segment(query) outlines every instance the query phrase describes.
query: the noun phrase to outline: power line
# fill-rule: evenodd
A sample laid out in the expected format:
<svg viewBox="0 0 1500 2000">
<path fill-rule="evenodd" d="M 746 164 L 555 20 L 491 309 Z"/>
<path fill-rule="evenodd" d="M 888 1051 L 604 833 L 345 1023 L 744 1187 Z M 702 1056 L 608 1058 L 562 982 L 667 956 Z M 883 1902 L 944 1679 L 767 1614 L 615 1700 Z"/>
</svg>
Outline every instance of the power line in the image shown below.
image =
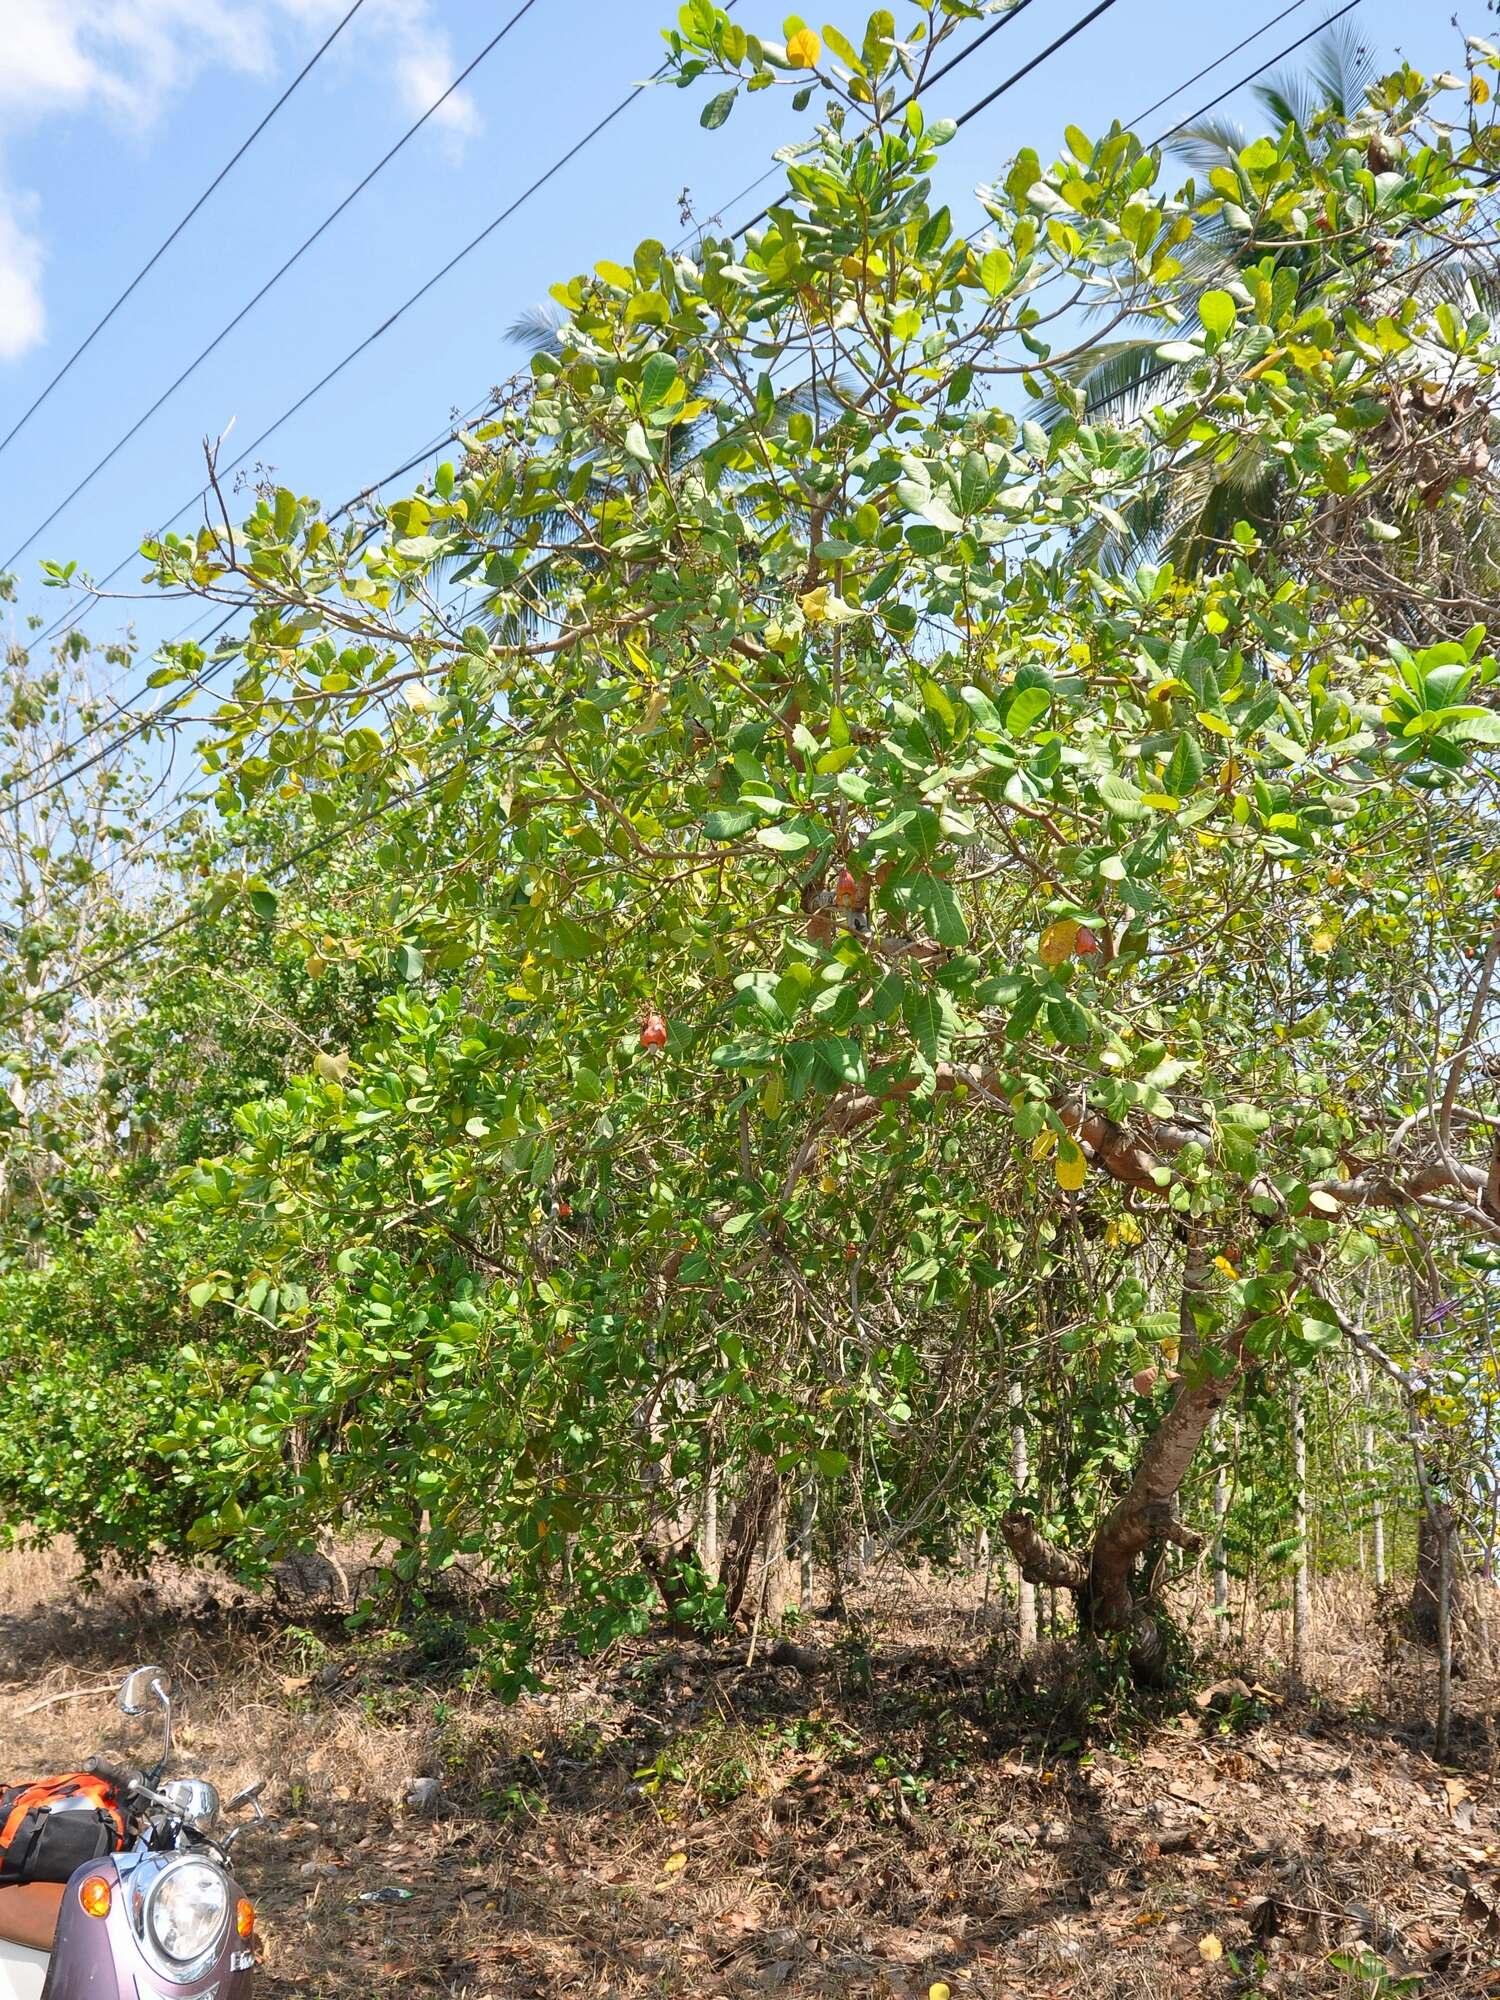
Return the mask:
<svg viewBox="0 0 1500 2000">
<path fill-rule="evenodd" d="M 1057 50 L 1069 42 L 1101 14 L 1116 4 L 1116 0 L 1103 0 L 1091 13 L 1068 30 L 1028 63 L 1006 80 L 977 105 L 962 114 L 954 123 L 960 127 L 979 110 L 985 108 L 1035 69 Z M 1018 0 L 1005 14 L 931 75 L 923 78 L 922 90 L 950 74 L 973 55 L 994 35 L 1018 18 L 1031 0 Z M 769 215 L 769 208 L 764 208 L 740 226 L 734 233 L 744 234 Z M 895 109 L 900 109 L 914 101 L 919 93 L 914 88 Z"/>
<path fill-rule="evenodd" d="M 365 0 L 356 0 L 246 138 L 77 347 L 0 441 L 0 453 L 6 448 L 71 369 L 261 135 L 363 5 Z"/>
<path fill-rule="evenodd" d="M 394 799 L 387 801 L 384 805 L 371 809 L 371 811 L 352 822 L 348 822 L 341 826 L 334 829 L 298 850 L 284 861 L 280 863 L 270 872 L 279 877 L 293 869 L 303 861 L 312 858 L 315 854 L 324 850 L 336 841 L 344 838 L 374 820 L 384 817 L 387 813 L 431 789 L 436 784 L 443 781 L 461 767 L 461 761 L 451 766 L 447 767 L 433 778 L 426 780 Z M 464 256 L 497 227 L 500 221 L 504 219 L 506 214 L 514 212 L 515 207 L 549 179 L 594 136 L 629 104 L 647 85 L 637 85 L 625 98 L 580 141 L 551 168 L 529 189 L 506 211 L 475 238 L 431 280 L 404 305 L 386 322 L 384 326 L 389 326 L 412 303 L 434 284 Z M 193 918 L 195 912 L 189 910 L 162 929 L 136 942 L 133 946 L 103 961 L 96 967 L 92 968 L 88 974 L 69 982 L 64 983 L 39 995 L 29 1004 L 34 1007 L 46 1001 L 64 996 L 69 993 L 78 991 L 88 978 L 92 978 L 101 973 L 107 972 L 132 957 L 141 950 L 161 941 L 183 929 Z M 978 104 L 969 109 L 958 122 L 963 123 L 993 102 L 1001 95 L 1028 74 L 1037 68 L 1041 62 L 1072 39 L 1114 4 L 1116 0 L 1102 0 L 1102 4 L 1095 7 L 1088 15 L 1084 16 L 1037 57 L 1007 79 Z M 1239 83 L 1231 87 L 1220 95 L 1228 95 L 1233 90 L 1242 87 L 1244 83 L 1251 81 L 1273 63 L 1281 60 L 1311 36 L 1304 36 L 1297 41 L 1293 43 L 1276 55 L 1271 57 L 1257 69 Z M 1237 48 L 1245 45 L 1241 43 L 1234 49 L 1229 50 L 1212 64 L 1172 92 L 1168 94 L 1168 98 L 1159 102 L 1170 101 L 1170 97 L 1180 94 L 1181 90 L 1188 88 L 1190 84 L 1237 52 Z M 440 448 L 440 440 L 439 444 L 431 446 L 385 476 L 386 479 L 397 477 L 409 470 L 427 456 L 432 449 Z M 293 411 L 288 411 L 280 418 L 265 432 L 241 454 L 241 458 L 233 463 L 237 465 L 263 442 L 265 438 L 275 426 L 285 420 Z M 362 351 L 364 347 L 369 345 L 371 340 L 378 337 L 385 330 L 383 326 L 379 329 L 348 356 L 344 363 L 340 363 L 324 380 L 332 379 L 332 375 L 337 373 L 355 353 Z M 229 623 L 234 614 L 232 609 L 220 621 L 205 637 L 211 638 Z M 1353 6 L 1359 4 L 1359 0 L 1347 0 L 1347 4 L 1322 25 L 1327 26 L 1342 14 L 1351 10 Z M 0 1027 L 4 1027 L 26 1010 L 16 1009 L 5 1015 L 0 1015 Z M 41 789 L 46 790 L 53 789 L 55 785 L 64 782 L 74 773 L 70 772 L 63 774 L 61 778 L 53 781 Z M 157 711 L 157 717 L 147 715 L 137 727 L 148 727 L 153 719 L 157 719 L 163 711 Z M 1266 23 L 1264 28 L 1258 32 L 1263 32 L 1278 20 L 1285 17 L 1285 12 L 1295 11 L 1291 7 L 1281 15 L 1276 16 L 1272 21 Z M 339 512 L 345 511 L 364 496 L 361 494 L 346 502 Z M 743 229 L 751 227 L 757 218 L 753 218 L 751 223 L 742 226 L 742 230 L 736 230 L 736 234 L 743 233 Z M 1008 20 L 1020 11 L 1019 7 L 1011 10 L 1011 14 L 1004 18 Z M 948 70 L 952 69 L 963 56 L 959 56 L 954 62 L 947 66 Z M 186 811 L 191 809 L 191 802 L 189 806 L 183 813 L 178 815 L 178 820 L 186 816 Z M 301 407 L 301 403 L 306 401 L 309 397 L 304 397 L 293 409 Z M 307 392 L 310 397 L 321 384 L 315 386 L 313 391 Z M 99 761 L 97 756 L 87 761 L 90 763 Z M 86 769 L 88 765 L 80 765 L 74 769 Z M 367 488 L 363 490 L 366 494 L 373 489 Z M 1005 25 L 1003 21 L 995 24 L 997 26 Z M 179 513 L 186 511 L 186 508 L 179 509 Z M 751 182 L 751 188 L 759 183 Z M 1301 4 L 1301 0 L 1296 0 L 1296 4 Z M 202 498 L 201 493 L 194 498 Z M 1247 39 L 1253 40 L 1256 36 L 1252 36 Z M 659 68 L 657 75 L 662 74 Z M 225 470 L 233 470 L 232 466 Z M 1134 119 L 1133 123 L 1141 121 Z M 1310 32 L 1317 33 L 1318 29 Z M 1198 116 L 1203 114 L 1199 113 L 1193 115 Z M 187 505 L 195 504 L 190 501 Z M 1141 117 L 1149 114 L 1143 113 Z"/>
<path fill-rule="evenodd" d="M 269 438 L 272 433 L 295 414 L 371 344 L 382 336 L 402 315 L 477 247 L 521 206 L 528 200 L 647 89 L 650 84 L 638 84 L 586 134 L 483 230 L 467 244 L 422 287 L 414 293 L 388 318 L 319 380 L 305 395 L 283 412 L 234 460 L 224 468 L 226 472 L 233 471 Z M 994 34 L 1017 18 L 1032 0 L 1017 0 L 1017 4 L 936 72 L 930 82 L 948 74 L 970 56 Z M 162 533 L 169 528 L 185 513 L 205 497 L 207 489 L 203 488 L 164 522 Z M 765 171 L 733 197 L 726 206 L 731 206 L 777 171 L 774 166 Z M 99 581 L 101 585 L 109 583 L 134 560 L 137 551 L 133 550 Z M 70 613 L 55 621 L 41 637 L 44 641 L 76 614 Z M 649 83 L 654 84 L 665 72 L 668 66 L 664 61 L 653 73 Z M 764 216 L 764 212 L 739 227 L 735 233 L 741 234 Z M 1076 27 L 1052 46 L 1059 46 L 1080 30 Z M 1116 0 L 1104 0 L 1104 8 L 1096 9 L 1097 13 L 1114 4 Z M 680 240 L 687 243 L 693 231 Z M 1050 51 L 1045 51 L 1037 61 L 1043 60 Z M 97 587 L 92 594 L 96 599 L 99 593 Z M 1088 25 L 1086 20 L 1080 27 Z M 1036 67 L 1034 62 L 1028 69 Z"/>
<path fill-rule="evenodd" d="M 1037 55 L 975 104 L 962 113 L 955 122 L 961 128 L 1012 88 L 1114 6 L 1118 0 L 1099 0 L 1099 4 L 1065 31 Z"/>
<path fill-rule="evenodd" d="M 1345 0 L 1345 4 L 1266 61 L 1209 100 L 1189 116 L 1179 121 L 1153 141 L 1149 150 L 1163 144 L 1177 133 L 1196 122 L 1229 96 L 1257 79 L 1273 64 L 1282 60 L 1329 27 L 1360 4 L 1360 0 Z"/>
<path fill-rule="evenodd" d="M 154 401 L 81 478 L 2 564 L 0 570 L 9 570 L 110 463 L 210 355 L 228 337 L 385 168 L 535 5 L 538 0 L 524 0 L 510 18 L 463 70 L 290 255 L 272 275 L 196 355 Z"/>
<path fill-rule="evenodd" d="M 227 475 L 244 463 L 270 436 L 320 392 L 547 183 L 666 71 L 667 62 L 661 63 L 648 83 L 636 84 L 619 102 L 377 327 L 269 425 L 223 470 Z M 961 118 L 960 124 L 1002 95 L 1117 2 L 1100 0 L 1100 4 Z M 948 62 L 938 74 L 947 76 L 996 32 L 1018 17 L 1030 0 L 1023 0 Z M 12 803 L 20 805 L 61 784 L 101 760 L 99 752 Z M 148 712 L 118 744 L 142 732 L 176 706 L 174 700 Z M 168 527 L 207 495 L 206 486 L 167 520 Z M 133 560 L 133 551 L 109 575 L 116 575 Z M 740 226 L 734 233 L 744 234 L 760 216 Z M 227 616 L 214 631 L 230 621 Z"/>
<path fill-rule="evenodd" d="M 1140 112 L 1131 122 L 1131 130 L 1142 123 L 1176 97 L 1209 74 L 1290 15 L 1306 4 L 1308 0 L 1292 0 L 1290 4 L 1200 70 Z"/>
</svg>

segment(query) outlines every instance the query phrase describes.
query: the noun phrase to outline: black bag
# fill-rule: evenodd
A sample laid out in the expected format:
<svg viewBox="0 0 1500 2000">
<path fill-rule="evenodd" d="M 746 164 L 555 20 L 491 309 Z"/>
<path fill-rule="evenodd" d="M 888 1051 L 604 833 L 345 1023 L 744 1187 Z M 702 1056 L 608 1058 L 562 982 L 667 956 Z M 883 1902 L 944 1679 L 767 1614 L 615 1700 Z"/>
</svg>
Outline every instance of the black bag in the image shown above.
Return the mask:
<svg viewBox="0 0 1500 2000">
<path fill-rule="evenodd" d="M 125 1845 L 126 1822 L 112 1785 L 93 1774 L 77 1773 L 0 1789 L 0 1887 L 36 1882 L 65 1883 L 79 1867 Z"/>
</svg>

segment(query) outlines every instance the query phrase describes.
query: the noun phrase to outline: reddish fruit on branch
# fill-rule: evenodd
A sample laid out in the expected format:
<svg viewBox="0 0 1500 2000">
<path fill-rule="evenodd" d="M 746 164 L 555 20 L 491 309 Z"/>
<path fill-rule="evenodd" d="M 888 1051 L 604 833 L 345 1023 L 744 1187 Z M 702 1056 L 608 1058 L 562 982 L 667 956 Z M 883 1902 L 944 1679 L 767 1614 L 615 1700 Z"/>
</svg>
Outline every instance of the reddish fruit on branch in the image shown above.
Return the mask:
<svg viewBox="0 0 1500 2000">
<path fill-rule="evenodd" d="M 642 1023 L 639 1040 L 643 1048 L 658 1050 L 664 1049 L 667 1041 L 667 1029 L 665 1021 L 660 1012 L 653 1008 L 647 1011 Z"/>
<path fill-rule="evenodd" d="M 1132 1379 L 1132 1385 L 1137 1395 L 1144 1397 L 1150 1395 L 1155 1387 L 1157 1379 L 1157 1370 L 1153 1367 L 1145 1367 L 1135 1373 Z"/>
<path fill-rule="evenodd" d="M 835 883 L 834 899 L 836 907 L 843 909 L 851 909 L 857 905 L 859 898 L 858 884 L 846 864 L 841 869 Z"/>
<path fill-rule="evenodd" d="M 1074 942 L 1074 954 L 1080 957 L 1096 954 L 1100 951 L 1099 941 L 1095 933 L 1086 925 L 1080 924 Z"/>
</svg>

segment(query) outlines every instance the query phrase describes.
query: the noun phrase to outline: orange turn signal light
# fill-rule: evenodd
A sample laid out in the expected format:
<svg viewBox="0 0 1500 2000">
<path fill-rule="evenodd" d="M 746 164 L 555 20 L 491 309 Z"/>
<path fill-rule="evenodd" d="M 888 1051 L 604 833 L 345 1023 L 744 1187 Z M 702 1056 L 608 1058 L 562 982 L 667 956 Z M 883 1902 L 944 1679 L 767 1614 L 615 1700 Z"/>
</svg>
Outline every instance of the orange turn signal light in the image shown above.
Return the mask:
<svg viewBox="0 0 1500 2000">
<path fill-rule="evenodd" d="M 85 1878 L 79 1887 L 78 1893 L 80 1905 L 86 1914 L 93 1918 L 102 1919 L 109 1915 L 112 1899 L 112 1892 L 109 1880 L 102 1876 L 95 1875 Z"/>
<path fill-rule="evenodd" d="M 253 1933 L 255 1917 L 254 1907 L 249 1899 L 241 1898 L 237 1903 L 235 1921 L 237 1933 L 243 1938 L 249 1938 Z"/>
</svg>

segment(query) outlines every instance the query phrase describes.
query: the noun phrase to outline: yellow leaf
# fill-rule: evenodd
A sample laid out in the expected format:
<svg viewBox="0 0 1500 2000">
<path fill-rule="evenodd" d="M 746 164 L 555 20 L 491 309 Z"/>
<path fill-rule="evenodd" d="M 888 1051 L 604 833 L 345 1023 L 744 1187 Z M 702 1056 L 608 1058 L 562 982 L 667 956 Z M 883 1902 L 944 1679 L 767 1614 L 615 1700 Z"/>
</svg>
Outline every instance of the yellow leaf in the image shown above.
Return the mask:
<svg viewBox="0 0 1500 2000">
<path fill-rule="evenodd" d="M 1032 1159 L 1039 1160 L 1045 1157 L 1050 1153 L 1057 1142 L 1057 1134 L 1049 1127 L 1039 1133 L 1033 1141 L 1030 1150 Z"/>
<path fill-rule="evenodd" d="M 1223 1958 L 1223 1945 L 1216 1935 L 1208 1934 L 1199 1940 L 1198 1945 L 1199 1954 L 1206 1962 L 1215 1963 Z"/>
<path fill-rule="evenodd" d="M 1075 1192 L 1082 1188 L 1088 1171 L 1082 1149 L 1071 1139 L 1063 1138 L 1059 1142 L 1054 1168 L 1057 1184 L 1064 1192 Z"/>
<path fill-rule="evenodd" d="M 1487 102 L 1491 94 L 1490 87 L 1486 80 L 1476 75 L 1472 78 L 1470 88 L 1470 97 L 1472 102 L 1477 105 L 1481 105 Z"/>
<path fill-rule="evenodd" d="M 1233 727 L 1222 718 L 1207 710 L 1198 710 L 1196 718 L 1200 724 L 1211 732 L 1227 738 L 1233 735 Z"/>
<path fill-rule="evenodd" d="M 1174 813 L 1179 810 L 1181 801 L 1169 794 L 1145 791 L 1141 796 L 1141 802 L 1156 810 Z"/>
<path fill-rule="evenodd" d="M 1224 1255 L 1217 1255 L 1214 1259 L 1214 1266 L 1232 1280 L 1237 1280 L 1239 1273 L 1233 1264 Z"/>
<path fill-rule="evenodd" d="M 786 50 L 789 63 L 793 68 L 815 69 L 821 54 L 820 39 L 812 29 L 804 27 L 797 30 L 787 41 Z"/>
<path fill-rule="evenodd" d="M 1077 921 L 1070 919 L 1062 919 L 1044 928 L 1039 941 L 1039 954 L 1047 967 L 1056 967 L 1067 961 L 1073 954 L 1080 927 Z"/>
<path fill-rule="evenodd" d="M 687 1859 L 685 1852 L 678 1851 L 667 1857 L 663 1864 L 663 1872 L 668 1874 L 680 1872 L 686 1867 Z"/>
<path fill-rule="evenodd" d="M 1128 1246 L 1139 1245 L 1143 1240 L 1143 1232 L 1138 1222 L 1131 1215 L 1121 1215 L 1113 1225 L 1119 1243 Z"/>
<path fill-rule="evenodd" d="M 828 616 L 828 605 L 829 587 L 824 585 L 815 588 L 802 595 L 799 601 L 804 617 L 809 624 L 825 621 Z"/>
</svg>

